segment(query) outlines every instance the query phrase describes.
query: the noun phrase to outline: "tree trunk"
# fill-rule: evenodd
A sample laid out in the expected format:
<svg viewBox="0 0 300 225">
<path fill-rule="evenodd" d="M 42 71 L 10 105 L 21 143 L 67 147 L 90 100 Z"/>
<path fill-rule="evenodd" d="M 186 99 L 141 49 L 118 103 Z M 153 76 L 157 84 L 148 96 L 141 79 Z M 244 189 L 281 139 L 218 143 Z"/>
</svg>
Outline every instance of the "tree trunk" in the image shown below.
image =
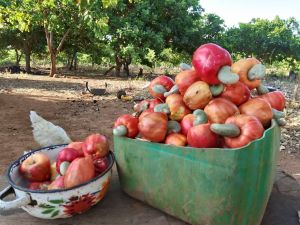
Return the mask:
<svg viewBox="0 0 300 225">
<path fill-rule="evenodd" d="M 16 48 L 15 50 L 16 58 L 16 66 L 19 66 L 20 65 L 20 61 L 22 56 L 22 51 L 20 54 L 19 52 Z"/>
<path fill-rule="evenodd" d="M 77 70 L 78 66 L 78 62 L 77 51 L 75 51 L 74 54 L 74 70 Z"/>
<path fill-rule="evenodd" d="M 292 68 L 289 72 L 289 78 L 291 81 L 295 81 L 297 77 L 297 75 L 293 69 Z"/>
<path fill-rule="evenodd" d="M 123 64 L 124 66 L 124 70 L 126 73 L 127 77 L 131 76 L 130 75 L 129 66 L 130 65 L 132 61 L 130 57 L 129 57 L 125 59 Z"/>
<path fill-rule="evenodd" d="M 127 76 L 128 78 L 130 74 L 129 71 L 129 65 L 126 61 L 123 65 L 124 70 Z"/>
<path fill-rule="evenodd" d="M 51 53 L 51 68 L 49 76 L 52 77 L 56 74 L 57 74 L 56 61 L 56 54 L 52 52 Z"/>
<path fill-rule="evenodd" d="M 32 72 L 31 71 L 31 64 L 30 66 L 31 58 L 31 52 L 28 50 L 26 50 L 25 53 L 25 63 L 26 61 L 25 71 L 28 73 Z"/>
<path fill-rule="evenodd" d="M 115 76 L 119 77 L 120 76 L 121 66 L 122 68 L 122 63 L 117 63 L 115 69 Z"/>
<path fill-rule="evenodd" d="M 51 61 L 51 68 L 49 76 L 52 77 L 57 73 L 56 63 L 56 59 L 57 55 L 61 50 L 64 43 L 67 37 L 71 30 L 70 27 L 63 36 L 60 42 L 58 47 L 56 48 L 54 47 L 53 40 L 53 32 L 48 30 L 46 26 L 45 29 L 44 27 L 45 31 L 47 43 L 48 49 L 50 55 Z"/>
<path fill-rule="evenodd" d="M 93 50 L 92 59 L 92 68 L 94 68 L 95 62 L 95 52 Z"/>
<path fill-rule="evenodd" d="M 299 97 L 300 99 L 299 92 L 300 77 L 299 73 L 297 76 L 296 74 L 295 83 L 293 94 L 292 99 L 295 103 L 295 101 L 299 101 L 300 100 Z"/>
<path fill-rule="evenodd" d="M 73 53 L 72 55 L 69 66 L 69 70 L 72 70 L 73 68 L 73 64 L 74 60 Z"/>
<path fill-rule="evenodd" d="M 65 67 L 68 68 L 70 67 L 71 58 L 70 55 L 67 55 L 67 59 Z"/>
<path fill-rule="evenodd" d="M 120 58 L 117 54 L 115 57 L 116 66 L 115 69 L 115 76 L 119 77 L 120 75 L 121 68 L 123 63 L 122 62 L 121 56 Z"/>
</svg>

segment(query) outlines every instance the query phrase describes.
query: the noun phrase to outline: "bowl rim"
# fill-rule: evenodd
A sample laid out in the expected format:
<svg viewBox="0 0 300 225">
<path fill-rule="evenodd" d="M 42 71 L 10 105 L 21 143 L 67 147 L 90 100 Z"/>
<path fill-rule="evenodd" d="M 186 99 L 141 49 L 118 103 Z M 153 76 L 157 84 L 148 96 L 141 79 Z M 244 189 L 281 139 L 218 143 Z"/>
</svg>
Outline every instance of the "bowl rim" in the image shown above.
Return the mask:
<svg viewBox="0 0 300 225">
<path fill-rule="evenodd" d="M 47 149 L 52 149 L 60 147 L 66 146 L 69 144 L 61 144 L 57 145 L 54 145 L 31 150 L 27 153 L 23 155 L 13 162 L 9 166 L 6 174 L 9 184 L 14 188 L 27 193 L 54 193 L 65 192 L 70 190 L 74 190 L 87 185 L 99 179 L 104 176 L 107 172 L 111 170 L 115 162 L 115 158 L 113 152 L 110 150 L 108 155 L 105 157 L 108 157 L 110 163 L 107 169 L 100 174 L 86 182 L 83 183 L 70 188 L 63 189 L 45 190 L 33 190 L 16 184 L 13 180 L 10 175 L 10 171 L 11 171 L 13 166 L 20 166 L 21 162 L 24 158 L 28 158 L 31 155 L 36 153 L 37 152 Z"/>
</svg>

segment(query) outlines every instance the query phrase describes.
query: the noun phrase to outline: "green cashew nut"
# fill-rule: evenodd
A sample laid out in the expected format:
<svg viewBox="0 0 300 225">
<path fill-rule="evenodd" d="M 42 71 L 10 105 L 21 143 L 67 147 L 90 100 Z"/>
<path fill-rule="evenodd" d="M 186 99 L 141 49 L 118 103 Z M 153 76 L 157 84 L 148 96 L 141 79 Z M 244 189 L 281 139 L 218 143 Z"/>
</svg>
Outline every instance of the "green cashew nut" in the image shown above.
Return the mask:
<svg viewBox="0 0 300 225">
<path fill-rule="evenodd" d="M 275 119 L 275 120 L 279 126 L 285 126 L 286 124 L 286 120 L 283 118 L 281 118 L 277 119 L 279 118 Z"/>
<path fill-rule="evenodd" d="M 177 85 L 174 85 L 170 90 L 170 91 L 164 93 L 164 97 L 167 97 L 172 94 L 176 94 L 179 93 L 179 89 Z"/>
<path fill-rule="evenodd" d="M 70 164 L 70 162 L 66 161 L 65 161 L 61 163 L 59 167 L 59 171 L 61 175 L 65 175 L 66 172 Z"/>
<path fill-rule="evenodd" d="M 269 91 L 267 87 L 266 87 L 262 84 L 261 84 L 257 87 L 256 88 L 257 92 L 260 96 L 261 95 L 269 93 Z"/>
<path fill-rule="evenodd" d="M 127 127 L 123 125 L 120 125 L 118 126 L 113 129 L 113 135 L 120 136 L 126 136 L 128 132 Z"/>
<path fill-rule="evenodd" d="M 248 76 L 247 74 L 248 79 L 252 81 L 253 80 L 259 79 L 260 80 L 264 78 L 266 73 L 266 67 L 264 65 L 260 64 L 258 64 L 254 65 L 248 72 Z"/>
<path fill-rule="evenodd" d="M 152 89 L 153 91 L 159 94 L 163 94 L 168 91 L 166 89 L 163 85 L 157 84 L 153 86 Z"/>
<path fill-rule="evenodd" d="M 216 133 L 216 134 L 227 137 L 235 137 L 239 136 L 241 131 L 240 131 L 239 127 L 238 127 L 234 124 L 223 124 L 213 123 L 215 124 L 211 124 L 210 128 L 212 132 Z"/>
<path fill-rule="evenodd" d="M 213 96 L 217 96 L 221 94 L 222 93 L 224 89 L 224 85 L 222 83 L 218 85 L 210 85 L 209 87 L 211 92 Z"/>
<path fill-rule="evenodd" d="M 185 70 L 189 70 L 193 68 L 189 65 L 185 63 L 180 63 L 179 68 L 180 66 L 181 70 L 183 70 L 184 71 Z"/>
<path fill-rule="evenodd" d="M 208 120 L 207 116 L 203 110 L 199 109 L 198 109 L 194 111 L 193 114 L 195 117 L 195 119 L 193 123 L 193 126 L 198 126 L 196 125 L 207 123 L 208 121 Z"/>
<path fill-rule="evenodd" d="M 170 114 L 170 111 L 169 106 L 165 103 L 161 103 L 163 104 L 157 104 L 154 108 L 154 112 L 162 112 L 168 114 Z"/>
<path fill-rule="evenodd" d="M 148 103 L 150 102 L 146 102 L 141 106 L 140 110 L 141 109 L 140 111 L 142 112 L 148 109 L 150 104 Z"/>
<path fill-rule="evenodd" d="M 168 134 L 173 133 L 179 133 L 181 131 L 181 127 L 179 123 L 176 121 L 170 120 L 172 121 L 168 121 Z"/>
<path fill-rule="evenodd" d="M 218 73 L 218 77 L 219 81 L 220 81 L 225 84 L 234 84 L 238 82 L 239 80 L 239 76 L 236 74 L 231 72 L 231 67 L 229 66 L 223 66 L 219 71 Z"/>
<path fill-rule="evenodd" d="M 284 118 L 285 115 L 284 112 L 277 110 L 273 108 L 272 107 L 273 118 L 276 119 Z"/>
</svg>

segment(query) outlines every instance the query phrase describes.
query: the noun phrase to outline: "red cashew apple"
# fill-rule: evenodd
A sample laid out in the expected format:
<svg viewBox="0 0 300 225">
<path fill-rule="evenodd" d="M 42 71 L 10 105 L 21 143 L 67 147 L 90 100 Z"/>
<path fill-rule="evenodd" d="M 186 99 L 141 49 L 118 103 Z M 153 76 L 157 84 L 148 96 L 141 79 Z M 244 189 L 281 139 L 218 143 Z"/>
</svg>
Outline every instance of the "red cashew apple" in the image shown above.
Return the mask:
<svg viewBox="0 0 300 225">
<path fill-rule="evenodd" d="M 186 90 L 186 91 L 183 98 L 184 103 L 192 110 L 199 109 L 203 109 L 209 102 L 212 98 L 212 94 L 209 88 L 209 85 L 206 83 L 202 81 L 198 81 L 194 83 Z"/>
<path fill-rule="evenodd" d="M 50 181 L 54 181 L 59 174 L 56 169 L 56 162 L 53 162 L 51 165 L 51 176 Z"/>
<path fill-rule="evenodd" d="M 134 111 L 137 112 L 142 112 L 148 109 L 152 109 L 158 104 L 164 103 L 159 99 L 147 99 L 145 100 L 144 100 L 134 105 Z"/>
<path fill-rule="evenodd" d="M 208 120 L 207 116 L 203 110 L 198 109 L 194 111 L 193 114 L 189 114 L 185 116 L 182 120 L 180 124 L 181 128 L 181 133 L 187 136 L 189 129 L 194 126 L 201 124 L 204 124 L 208 122 Z"/>
<path fill-rule="evenodd" d="M 114 124 L 113 134 L 119 136 L 125 136 L 131 138 L 132 138 L 136 137 L 139 131 L 138 128 L 138 122 L 139 122 L 138 118 L 128 114 L 124 114 L 117 119 Z"/>
<path fill-rule="evenodd" d="M 157 77 L 153 80 L 151 82 L 148 89 L 152 97 L 155 98 L 163 100 L 165 99 L 164 93 L 169 91 L 174 85 L 174 81 L 170 78 L 168 76 L 162 75 Z"/>
<path fill-rule="evenodd" d="M 277 110 L 282 111 L 284 110 L 286 101 L 283 92 L 279 91 L 273 91 L 259 96 L 259 98 L 261 98 L 267 101 L 271 106 L 273 108 Z"/>
<path fill-rule="evenodd" d="M 212 43 L 208 43 L 200 46 L 194 53 L 193 56 L 192 63 L 200 79 L 204 81 L 210 85 L 216 85 L 221 83 L 229 84 L 236 83 L 239 78 L 236 74 L 231 73 L 230 68 L 232 61 L 231 57 L 228 51 L 221 47 L 217 45 Z"/>
<path fill-rule="evenodd" d="M 28 189 L 33 190 L 47 190 L 49 185 L 50 185 L 51 182 L 47 181 L 43 182 L 30 182 L 28 188 Z"/>
<path fill-rule="evenodd" d="M 226 99 L 222 98 L 216 98 L 212 100 L 211 100 L 208 105 L 204 108 L 204 112 L 205 112 L 207 116 L 209 121 L 212 123 L 224 123 L 229 116 L 235 115 L 240 113 L 238 107 L 230 101 Z"/>
<path fill-rule="evenodd" d="M 45 154 L 43 153 L 36 153 L 31 155 L 20 164 L 19 170 L 22 175 L 30 181 L 35 182 L 41 182 L 50 180 L 51 172 L 50 158 Z"/>
<path fill-rule="evenodd" d="M 63 189 L 65 188 L 64 183 L 64 176 L 59 176 L 48 186 L 48 190 Z"/>
<path fill-rule="evenodd" d="M 83 151 L 85 156 L 92 155 L 94 159 L 103 157 L 107 155 L 109 151 L 109 144 L 107 139 L 104 135 L 98 134 L 91 134 L 85 139 L 83 145 L 82 144 Z"/>
<path fill-rule="evenodd" d="M 102 157 L 102 158 L 95 159 L 93 162 L 95 167 L 96 175 L 100 174 L 106 170 L 109 166 L 109 161 L 106 157 Z"/>
<path fill-rule="evenodd" d="M 177 146 L 186 146 L 187 140 L 185 135 L 177 133 L 172 133 L 168 135 L 167 136 L 165 140 L 165 144 L 167 144 Z"/>
<path fill-rule="evenodd" d="M 229 100 L 233 103 L 238 106 L 249 100 L 250 96 L 250 91 L 248 87 L 243 83 L 241 82 L 237 82 L 237 83 L 229 85 L 225 85 L 224 89 L 220 96 L 220 97 L 225 98 Z"/>
<path fill-rule="evenodd" d="M 175 78 L 175 83 L 178 87 L 179 91 L 181 95 L 184 95 L 189 86 L 190 86 L 197 81 L 200 81 L 200 77 L 198 76 L 196 71 L 194 70 L 184 70 L 177 74 Z"/>
<path fill-rule="evenodd" d="M 185 105 L 182 95 L 178 94 L 170 94 L 166 99 L 166 104 L 168 105 L 170 112 L 169 118 L 172 120 L 180 121 L 183 117 L 191 112 L 191 110 Z"/>
<path fill-rule="evenodd" d="M 206 123 L 207 124 L 200 124 L 193 127 L 189 129 L 187 137 L 187 142 L 190 147 L 203 148 L 211 148 L 218 147 L 219 142 L 219 138 L 217 134 L 213 133 L 210 129 L 210 124 Z"/>
<path fill-rule="evenodd" d="M 68 144 L 67 148 L 72 148 L 76 150 L 80 153 L 81 156 L 84 156 L 83 149 L 82 151 L 82 146 L 83 142 L 72 142 Z"/>
<path fill-rule="evenodd" d="M 166 114 L 161 112 L 152 112 L 154 113 L 150 113 L 142 118 L 139 122 L 138 126 L 141 134 L 144 139 L 155 142 L 163 142 L 167 133 L 168 125 L 168 118 Z"/>
<path fill-rule="evenodd" d="M 76 149 L 65 147 L 67 148 L 62 149 L 58 154 L 56 158 L 56 168 L 57 172 L 61 175 L 64 175 L 67 169 L 67 167 L 69 164 L 70 163 L 77 158 L 82 157 L 82 156 L 79 151 L 75 150 Z M 65 162 L 69 162 L 66 164 L 61 164 Z"/>
<path fill-rule="evenodd" d="M 241 59 L 236 62 L 232 65 L 231 70 L 235 73 L 239 75 L 239 80 L 248 86 L 249 89 L 251 90 L 258 87 L 261 83 L 261 79 L 264 77 L 265 73 L 265 68 L 257 59 L 253 58 L 247 58 L 245 59 Z"/>
<path fill-rule="evenodd" d="M 252 141 L 262 137 L 263 133 L 264 133 L 264 129 L 260 121 L 255 117 L 242 114 L 230 117 L 226 120 L 225 124 L 211 124 L 211 130 L 215 133 L 224 136 L 225 145 L 230 148 L 239 148 L 244 146 L 248 144 Z"/>
<path fill-rule="evenodd" d="M 64 182 L 65 188 L 70 188 L 79 185 L 88 181 L 92 179 L 95 175 L 95 168 L 93 162 L 92 156 L 88 155 L 88 156 L 81 158 L 77 158 L 73 161 L 71 163 L 67 170 L 65 175 L 64 176 Z"/>
<path fill-rule="evenodd" d="M 191 114 L 187 114 L 181 121 L 180 123 L 181 127 L 181 133 L 185 135 L 186 137 L 188 133 L 188 131 L 192 126 L 193 128 L 193 123 L 195 119 L 195 115 Z"/>
<path fill-rule="evenodd" d="M 134 105 L 133 110 L 136 112 L 142 112 L 149 108 L 149 104 L 150 104 L 148 99 L 144 99 L 146 100 L 143 100 L 138 103 Z"/>
<path fill-rule="evenodd" d="M 155 111 L 154 110 L 153 108 L 148 108 L 150 109 L 147 109 L 141 113 L 139 117 L 139 121 L 145 116 Z"/>
<path fill-rule="evenodd" d="M 149 102 L 149 107 L 147 108 L 152 109 L 158 104 L 161 104 L 163 102 L 159 99 L 150 99 Z"/>
<path fill-rule="evenodd" d="M 249 100 L 243 104 L 239 106 L 239 109 L 241 114 L 245 114 L 251 116 L 255 116 L 262 124 L 265 127 L 269 126 L 273 117 L 273 114 L 272 109 L 269 103 L 263 99 L 261 98 L 254 98 Z"/>
</svg>

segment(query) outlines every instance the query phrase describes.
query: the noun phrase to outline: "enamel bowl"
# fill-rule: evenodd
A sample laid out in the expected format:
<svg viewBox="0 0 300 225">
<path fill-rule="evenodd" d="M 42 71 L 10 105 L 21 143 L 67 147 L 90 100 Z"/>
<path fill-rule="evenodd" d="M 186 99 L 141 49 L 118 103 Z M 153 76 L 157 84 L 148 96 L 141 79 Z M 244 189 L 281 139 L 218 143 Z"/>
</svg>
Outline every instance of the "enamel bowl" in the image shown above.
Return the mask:
<svg viewBox="0 0 300 225">
<path fill-rule="evenodd" d="M 0 212 L 6 210 L 21 208 L 26 211 L 31 215 L 35 217 L 46 219 L 66 218 L 77 214 L 81 214 L 103 199 L 107 191 L 112 175 L 112 167 L 114 163 L 114 157 L 111 151 L 107 157 L 109 161 L 109 167 L 101 174 L 87 182 L 68 189 L 50 190 L 32 190 L 25 188 L 27 182 L 19 172 L 19 167 L 23 161 L 31 155 L 39 152 L 47 154 L 49 156 L 51 161 L 55 161 L 57 154 L 67 145 L 57 145 L 31 151 L 21 157 L 10 165 L 7 175 L 8 180 L 10 185 L 0 192 Z M 3 201 L 2 199 L 11 193 L 15 193 L 16 199 L 12 201 Z"/>
</svg>

